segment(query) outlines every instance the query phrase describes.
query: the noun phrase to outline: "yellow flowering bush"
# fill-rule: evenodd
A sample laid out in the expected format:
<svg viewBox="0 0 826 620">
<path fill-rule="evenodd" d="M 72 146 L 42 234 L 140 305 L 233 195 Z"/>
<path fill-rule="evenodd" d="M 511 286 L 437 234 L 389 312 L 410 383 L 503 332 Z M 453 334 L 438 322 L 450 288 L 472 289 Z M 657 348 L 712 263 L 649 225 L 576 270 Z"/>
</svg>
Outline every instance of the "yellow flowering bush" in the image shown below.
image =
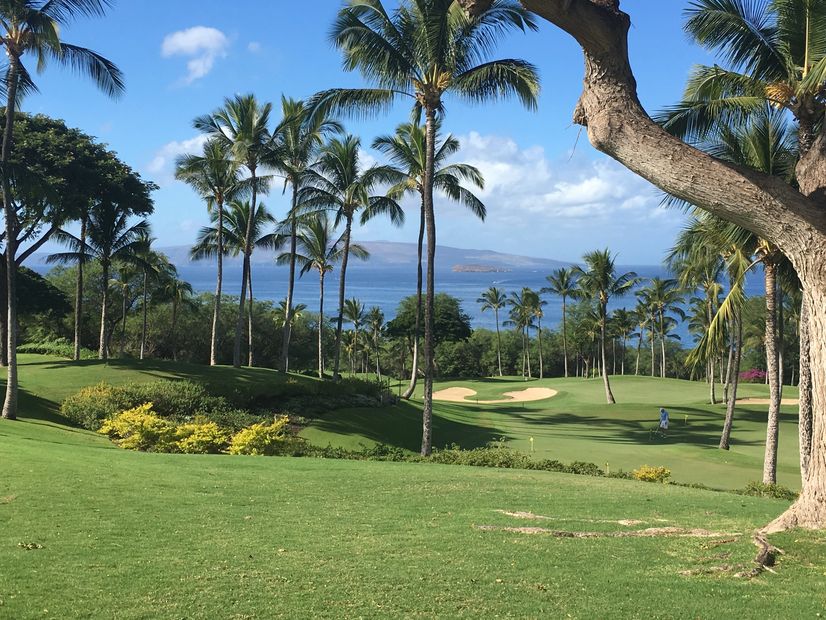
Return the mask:
<svg viewBox="0 0 826 620">
<path fill-rule="evenodd" d="M 195 422 L 178 426 L 176 430 L 177 440 L 176 444 L 179 451 L 186 454 L 217 454 L 223 452 L 229 442 L 230 434 L 214 422 L 196 419 Z"/>
<path fill-rule="evenodd" d="M 641 481 L 666 483 L 671 475 L 671 471 L 665 467 L 657 467 L 646 465 L 644 465 L 638 469 L 637 469 L 632 472 L 634 479 Z"/>
<path fill-rule="evenodd" d="M 242 455 L 274 455 L 286 439 L 286 429 L 288 422 L 288 418 L 284 416 L 275 419 L 272 424 L 258 423 L 243 429 L 233 436 L 230 445 L 228 453 Z"/>
<path fill-rule="evenodd" d="M 120 413 L 105 420 L 98 432 L 109 436 L 116 444 L 125 449 L 146 451 L 165 452 L 176 452 L 176 429 L 175 425 L 155 414 L 151 402 Z"/>
</svg>

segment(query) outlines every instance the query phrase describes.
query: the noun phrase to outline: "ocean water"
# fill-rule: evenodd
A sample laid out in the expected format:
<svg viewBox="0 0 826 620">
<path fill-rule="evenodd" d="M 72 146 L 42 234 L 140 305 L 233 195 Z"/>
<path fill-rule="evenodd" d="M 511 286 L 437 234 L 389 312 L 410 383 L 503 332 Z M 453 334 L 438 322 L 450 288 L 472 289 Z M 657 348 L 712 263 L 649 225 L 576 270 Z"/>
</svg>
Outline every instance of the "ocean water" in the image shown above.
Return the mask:
<svg viewBox="0 0 826 620">
<path fill-rule="evenodd" d="M 454 272 L 449 269 L 437 269 L 435 276 L 436 290 L 460 298 L 463 310 L 469 315 L 474 328 L 495 329 L 493 312 L 482 312 L 477 299 L 489 286 L 497 286 L 508 293 L 526 287 L 538 290 L 547 285 L 545 271 L 533 269 L 516 269 L 506 272 L 486 273 Z M 416 269 L 407 265 L 378 267 L 356 262 L 348 267 L 345 296 L 358 298 L 367 308 L 374 306 L 381 308 L 388 320 L 394 316 L 400 300 L 416 292 Z M 253 290 L 255 298 L 277 301 L 285 298 L 288 276 L 287 267 L 259 263 L 253 265 Z M 178 265 L 180 276 L 191 283 L 197 292 L 213 292 L 215 288 L 215 263 L 200 262 Z M 309 311 L 316 312 L 318 308 L 319 285 L 317 272 L 310 272 L 297 280 L 295 294 L 296 302 L 306 304 Z M 325 278 L 325 315 L 333 315 L 337 304 L 339 274 L 335 270 Z M 556 328 L 561 321 L 561 298 L 549 294 L 542 297 L 548 302 L 542 327 Z M 225 268 L 224 293 L 234 295 L 240 294 L 240 265 L 228 264 Z M 619 268 L 625 271 L 634 270 L 641 278 L 670 277 L 665 269 L 655 266 L 627 266 Z M 747 284 L 747 294 L 759 296 L 762 275 L 752 274 Z M 624 307 L 633 308 L 635 304 L 634 295 L 612 299 L 611 309 Z M 686 343 L 687 327 L 682 325 L 678 332 Z"/>
</svg>

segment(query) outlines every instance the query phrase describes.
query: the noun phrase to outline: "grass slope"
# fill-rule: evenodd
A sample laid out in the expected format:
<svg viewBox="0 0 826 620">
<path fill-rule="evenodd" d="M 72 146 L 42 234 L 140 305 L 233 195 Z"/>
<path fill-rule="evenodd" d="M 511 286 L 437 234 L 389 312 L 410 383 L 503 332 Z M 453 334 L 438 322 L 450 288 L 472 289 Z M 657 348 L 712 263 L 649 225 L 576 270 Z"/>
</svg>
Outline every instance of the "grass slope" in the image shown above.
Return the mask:
<svg viewBox="0 0 826 620">
<path fill-rule="evenodd" d="M 237 371 L 156 363 L 71 364 L 30 356 L 21 369 L 24 420 L 0 423 L 0 618 L 100 617 L 104 618 L 441 617 L 564 617 L 583 618 L 812 617 L 826 610 L 826 535 L 795 531 L 772 539 L 785 550 L 776 572 L 748 581 L 732 575 L 749 564 L 754 552 L 748 533 L 783 510 L 784 502 L 659 485 L 547 473 L 429 465 L 248 457 L 163 455 L 123 452 L 95 434 L 62 426 L 53 420 L 59 396 L 102 379 L 115 382 L 173 376 L 204 378 L 227 389 L 272 389 L 281 378 L 271 371 Z M 726 534 L 716 538 L 566 538 L 477 529 L 481 525 L 504 527 L 539 526 L 560 530 L 612 532 L 645 527 L 700 527 Z M 437 432 L 473 429 L 473 416 L 533 423 L 486 408 L 439 409 Z M 551 518 L 525 522 L 497 511 L 530 511 Z M 373 414 L 399 423 L 399 408 Z M 617 524 L 620 519 L 640 519 L 636 527 Z M 561 397 L 574 399 L 575 383 Z M 477 442 L 494 431 L 478 430 Z M 43 545 L 28 551 L 19 543 Z M 392 423 L 380 430 L 392 436 Z"/>
</svg>

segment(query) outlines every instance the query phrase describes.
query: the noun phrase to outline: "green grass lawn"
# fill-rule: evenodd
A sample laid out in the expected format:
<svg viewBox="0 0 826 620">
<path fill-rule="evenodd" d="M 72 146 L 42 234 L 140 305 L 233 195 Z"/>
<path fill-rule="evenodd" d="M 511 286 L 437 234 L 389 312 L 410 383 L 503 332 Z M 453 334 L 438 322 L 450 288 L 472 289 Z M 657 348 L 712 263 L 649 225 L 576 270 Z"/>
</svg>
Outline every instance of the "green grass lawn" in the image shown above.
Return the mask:
<svg viewBox="0 0 826 620">
<path fill-rule="evenodd" d="M 269 370 L 237 371 L 156 363 L 72 364 L 31 356 L 21 370 L 23 420 L 0 423 L 0 618 L 210 618 L 339 617 L 806 618 L 826 614 L 826 534 L 792 531 L 771 539 L 784 550 L 775 573 L 748 580 L 733 575 L 749 567 L 754 553 L 748 534 L 784 510 L 785 502 L 662 485 L 550 473 L 417 464 L 279 458 L 145 454 L 119 450 L 98 435 L 60 425 L 54 403 L 83 384 L 183 376 L 259 390 L 283 379 Z M 468 444 L 482 442 L 509 421 L 515 446 L 528 429 L 539 443 L 541 419 L 566 412 L 582 418 L 609 414 L 593 392 L 600 384 L 571 380 L 545 382 L 561 391 L 558 400 L 535 403 L 517 411 L 462 405 L 437 407 L 437 434 L 468 432 Z M 642 387 L 636 403 L 611 408 L 612 419 L 637 414 L 636 424 L 646 426 L 667 392 L 673 420 L 691 408 L 710 428 L 721 412 L 702 406 L 702 394 L 690 384 L 633 379 L 616 382 L 617 399 L 630 399 Z M 406 436 L 395 430 L 415 415 L 415 404 L 397 408 L 341 414 L 352 430 L 335 435 L 332 428 L 308 429 L 321 437 L 371 441 L 373 435 Z M 604 439 L 589 441 L 594 451 L 610 446 L 660 465 L 667 459 L 647 458 L 670 449 L 701 468 L 714 450 L 683 440 L 649 446 L 624 436 L 608 442 L 609 426 L 588 422 Z M 568 531 L 609 533 L 651 527 L 705 528 L 718 534 L 710 538 L 563 538 L 500 529 L 529 526 Z M 744 445 L 748 431 L 757 439 L 757 419 L 739 423 L 736 453 L 749 460 L 758 446 Z M 542 438 L 550 455 L 565 433 L 574 434 L 574 420 Z M 478 386 L 483 397 L 510 390 L 498 382 Z M 519 519 L 498 511 L 524 511 L 548 517 L 540 520 Z M 738 466 L 714 461 L 708 471 L 731 472 Z M 383 424 L 375 433 L 365 431 L 371 416 Z M 586 438 L 571 438 L 567 442 L 587 446 Z M 780 433 L 793 434 L 788 419 Z M 28 551 L 19 543 L 43 546 Z"/>
</svg>

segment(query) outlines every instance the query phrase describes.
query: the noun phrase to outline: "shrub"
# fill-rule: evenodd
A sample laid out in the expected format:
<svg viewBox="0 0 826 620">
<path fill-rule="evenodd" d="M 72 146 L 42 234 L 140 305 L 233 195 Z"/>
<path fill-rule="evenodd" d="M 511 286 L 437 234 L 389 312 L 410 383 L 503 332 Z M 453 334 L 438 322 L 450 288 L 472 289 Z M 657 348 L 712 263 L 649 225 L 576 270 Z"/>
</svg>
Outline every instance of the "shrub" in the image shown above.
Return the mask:
<svg viewBox="0 0 826 620">
<path fill-rule="evenodd" d="M 49 355 L 70 359 L 74 359 L 74 343 L 64 338 L 57 338 L 25 343 L 18 346 L 17 353 L 23 353 Z M 93 359 L 97 358 L 97 353 L 91 350 L 81 347 L 80 354 L 81 359 Z"/>
<path fill-rule="evenodd" d="M 526 454 L 507 448 L 499 442 L 493 442 L 487 446 L 468 450 L 464 450 L 454 444 L 442 450 L 434 450 L 431 459 L 434 463 L 503 468 L 529 468 L 531 463 L 530 459 Z"/>
<path fill-rule="evenodd" d="M 214 422 L 199 419 L 195 422 L 179 425 L 176 429 L 176 446 L 179 451 L 186 454 L 217 454 L 223 452 L 229 441 L 230 433 Z"/>
<path fill-rule="evenodd" d="M 116 444 L 125 449 L 160 452 L 174 452 L 176 448 L 176 429 L 175 425 L 155 414 L 151 402 L 120 413 L 104 421 L 98 432 L 108 435 Z"/>
<path fill-rule="evenodd" d="M 144 403 L 134 402 L 123 388 L 100 383 L 96 385 L 85 387 L 75 394 L 68 397 L 61 404 L 60 411 L 63 416 L 82 427 L 91 430 L 96 430 L 100 428 L 102 421 L 121 412 Z"/>
<path fill-rule="evenodd" d="M 764 383 L 767 375 L 766 371 L 759 369 L 754 368 L 746 371 L 741 372 L 739 375 L 739 380 L 743 382 L 752 383 Z"/>
<path fill-rule="evenodd" d="M 655 467 L 647 465 L 643 465 L 642 467 L 633 471 L 632 474 L 635 479 L 641 481 L 650 482 L 667 483 L 667 482 L 671 475 L 671 471 L 665 467 Z"/>
<path fill-rule="evenodd" d="M 261 423 L 255 424 L 241 430 L 232 437 L 229 449 L 229 454 L 244 455 L 266 455 L 270 456 L 278 453 L 280 445 L 284 443 L 288 417 L 278 417 L 272 424 Z"/>
<path fill-rule="evenodd" d="M 765 484 L 761 482 L 750 482 L 740 493 L 745 495 L 761 497 L 767 497 L 792 501 L 797 500 L 798 493 L 784 486 L 776 484 Z"/>
</svg>

